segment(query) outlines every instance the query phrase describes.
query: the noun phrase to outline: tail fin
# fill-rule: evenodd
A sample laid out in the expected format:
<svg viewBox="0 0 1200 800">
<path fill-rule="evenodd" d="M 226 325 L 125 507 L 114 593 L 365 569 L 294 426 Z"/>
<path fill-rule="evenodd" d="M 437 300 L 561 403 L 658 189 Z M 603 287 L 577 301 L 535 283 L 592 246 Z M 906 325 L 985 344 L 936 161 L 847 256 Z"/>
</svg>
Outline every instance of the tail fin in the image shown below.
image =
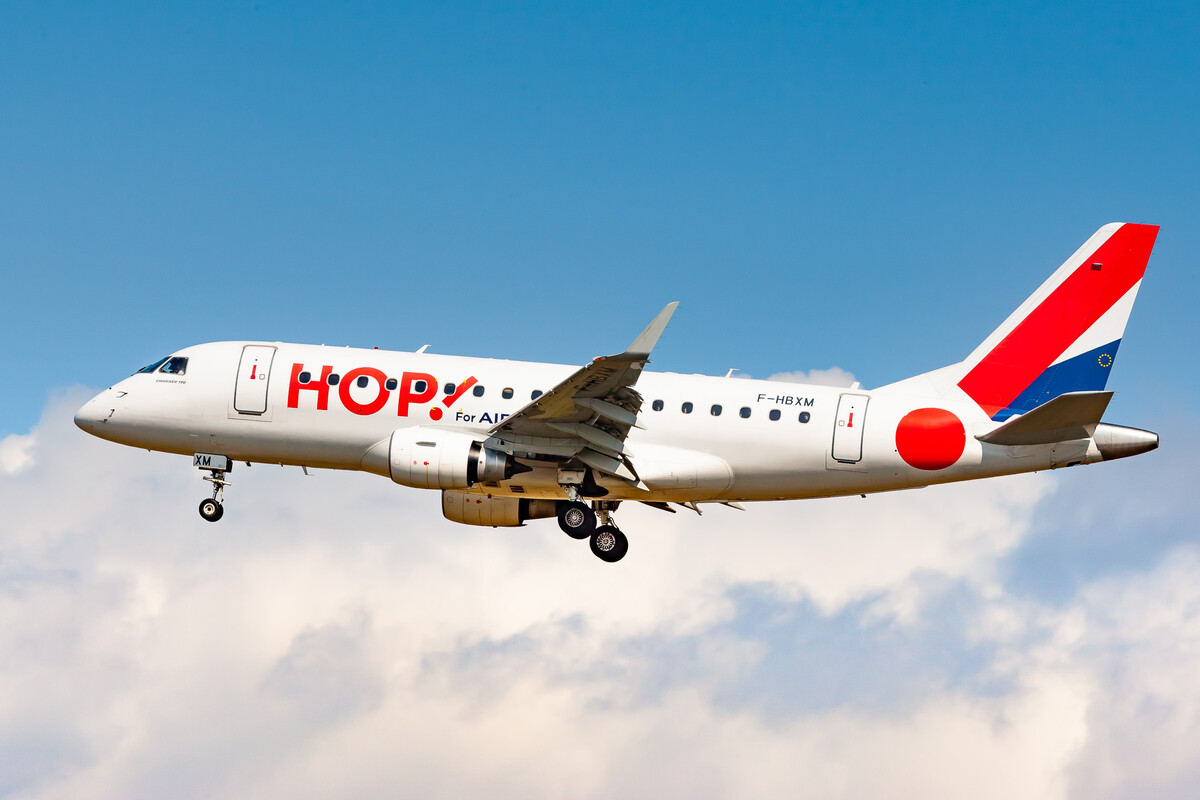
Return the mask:
<svg viewBox="0 0 1200 800">
<path fill-rule="evenodd" d="M 1102 227 L 964 361 L 879 388 L 948 397 L 963 392 L 993 420 L 1002 422 L 1017 414 L 1023 414 L 1064 393 L 1103 391 L 1159 229 L 1151 225 L 1112 223 Z"/>
<path fill-rule="evenodd" d="M 1067 392 L 1103 390 L 1159 229 L 1152 225 L 1113 223 L 1103 226 L 959 366 L 957 385 L 994 420 L 1001 421 L 1032 409 Z"/>
</svg>

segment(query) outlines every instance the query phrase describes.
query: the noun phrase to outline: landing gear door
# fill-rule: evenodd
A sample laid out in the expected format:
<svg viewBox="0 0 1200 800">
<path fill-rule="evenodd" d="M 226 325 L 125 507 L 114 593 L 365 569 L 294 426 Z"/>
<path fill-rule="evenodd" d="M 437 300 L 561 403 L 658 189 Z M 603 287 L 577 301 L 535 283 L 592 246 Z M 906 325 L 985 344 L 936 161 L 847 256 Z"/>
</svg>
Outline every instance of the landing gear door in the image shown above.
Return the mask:
<svg viewBox="0 0 1200 800">
<path fill-rule="evenodd" d="M 243 349 L 237 374 L 233 405 L 238 416 L 244 415 L 265 418 L 268 408 L 268 392 L 272 363 L 276 351 L 275 347 L 259 345 L 246 345 Z"/>
<path fill-rule="evenodd" d="M 865 395 L 853 394 L 842 394 L 839 400 L 831 453 L 833 460 L 842 464 L 857 464 L 863 460 L 863 431 L 867 406 L 869 397 Z"/>
</svg>

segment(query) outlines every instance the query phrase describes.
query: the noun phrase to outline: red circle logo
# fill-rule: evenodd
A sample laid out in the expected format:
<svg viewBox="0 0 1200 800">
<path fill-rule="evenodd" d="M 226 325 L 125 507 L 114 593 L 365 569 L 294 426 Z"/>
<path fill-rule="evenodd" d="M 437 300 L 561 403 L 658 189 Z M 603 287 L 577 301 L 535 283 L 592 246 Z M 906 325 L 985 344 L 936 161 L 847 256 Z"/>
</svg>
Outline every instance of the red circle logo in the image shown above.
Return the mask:
<svg viewBox="0 0 1200 800">
<path fill-rule="evenodd" d="M 938 408 L 921 408 L 904 415 L 896 430 L 896 444 L 897 450 L 905 462 L 918 469 L 931 470 L 944 469 L 957 461 L 965 449 L 965 430 L 961 421 L 951 412 Z"/>
</svg>

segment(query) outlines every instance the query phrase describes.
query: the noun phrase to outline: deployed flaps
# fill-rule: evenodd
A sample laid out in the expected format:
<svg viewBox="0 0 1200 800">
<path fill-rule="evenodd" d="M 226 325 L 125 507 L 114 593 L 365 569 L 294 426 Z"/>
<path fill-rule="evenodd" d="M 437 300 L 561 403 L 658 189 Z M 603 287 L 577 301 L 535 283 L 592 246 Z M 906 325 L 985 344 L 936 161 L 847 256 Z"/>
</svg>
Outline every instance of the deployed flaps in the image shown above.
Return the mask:
<svg viewBox="0 0 1200 800">
<path fill-rule="evenodd" d="M 636 426 L 643 399 L 634 387 L 642 370 L 678 305 L 673 302 L 666 305 L 624 352 L 615 355 L 598 357 L 562 382 L 491 429 L 487 445 L 521 457 L 540 457 L 577 462 L 605 475 L 618 478 L 634 485 L 642 485 L 625 442 L 630 429 Z"/>
</svg>

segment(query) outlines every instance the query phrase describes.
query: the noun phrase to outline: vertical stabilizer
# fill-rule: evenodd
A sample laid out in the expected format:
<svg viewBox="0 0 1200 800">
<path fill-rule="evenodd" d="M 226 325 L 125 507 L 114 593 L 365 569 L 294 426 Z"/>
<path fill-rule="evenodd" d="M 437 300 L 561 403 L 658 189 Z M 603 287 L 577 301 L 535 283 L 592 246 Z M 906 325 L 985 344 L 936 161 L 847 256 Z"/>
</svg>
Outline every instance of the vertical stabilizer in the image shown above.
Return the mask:
<svg viewBox="0 0 1200 800">
<path fill-rule="evenodd" d="M 1152 225 L 1112 223 L 1101 228 L 963 362 L 955 369 L 956 384 L 993 420 L 1000 421 L 1032 409 L 1066 392 L 1103 391 L 1159 229 Z"/>
</svg>

